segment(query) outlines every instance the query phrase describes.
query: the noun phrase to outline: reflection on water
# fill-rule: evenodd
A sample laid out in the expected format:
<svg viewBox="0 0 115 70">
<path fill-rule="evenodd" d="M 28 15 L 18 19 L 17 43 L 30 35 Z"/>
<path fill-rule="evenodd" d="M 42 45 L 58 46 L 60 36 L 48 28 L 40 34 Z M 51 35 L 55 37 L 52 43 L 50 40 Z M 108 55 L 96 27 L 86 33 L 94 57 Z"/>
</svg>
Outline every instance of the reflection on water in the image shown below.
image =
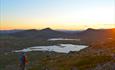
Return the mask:
<svg viewBox="0 0 115 70">
<path fill-rule="evenodd" d="M 64 40 L 73 40 L 80 41 L 80 39 L 74 39 L 62 38 L 50 38 L 52 39 L 48 39 L 48 41 L 53 41 Z"/>
<path fill-rule="evenodd" d="M 80 51 L 80 50 L 85 48 L 89 46 L 82 45 L 78 45 L 68 44 L 59 44 L 59 45 L 45 46 L 37 46 L 24 49 L 20 50 L 16 50 L 15 52 L 24 52 L 37 51 L 50 51 L 48 52 L 53 51 L 59 53 L 69 53 L 71 51 Z"/>
</svg>

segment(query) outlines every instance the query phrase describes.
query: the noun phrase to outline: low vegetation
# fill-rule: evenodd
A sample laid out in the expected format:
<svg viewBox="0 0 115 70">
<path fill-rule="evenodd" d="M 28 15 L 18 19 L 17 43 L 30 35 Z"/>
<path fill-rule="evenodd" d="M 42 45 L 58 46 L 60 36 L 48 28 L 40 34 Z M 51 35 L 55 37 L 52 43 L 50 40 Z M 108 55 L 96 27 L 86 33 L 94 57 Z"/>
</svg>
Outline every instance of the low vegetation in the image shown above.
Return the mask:
<svg viewBox="0 0 115 70">
<path fill-rule="evenodd" d="M 96 67 L 98 70 L 102 70 L 103 69 L 98 69 L 99 64 L 101 66 L 102 66 L 106 64 L 113 63 L 112 65 L 109 65 L 110 68 L 115 67 L 115 40 L 106 41 L 102 43 L 100 42 L 94 42 L 72 41 L 55 41 L 53 42 L 45 40 L 41 40 L 36 38 L 37 39 L 26 38 L 22 38 L 7 36 L 1 36 L 0 39 L 0 70 L 9 70 L 9 69 L 13 70 L 17 70 L 19 68 L 19 64 L 18 57 L 19 57 L 18 53 L 16 53 L 10 52 L 17 49 L 27 48 L 28 47 L 40 45 L 53 45 L 63 43 L 80 44 L 85 44 L 89 45 L 89 47 L 80 51 L 81 52 L 71 52 L 68 54 L 63 54 L 52 52 L 28 52 L 27 54 L 29 62 L 29 64 L 25 67 L 29 70 L 47 70 L 45 69 L 52 70 L 95 70 Z M 104 68 L 109 68 L 106 66 L 104 66 Z M 113 70 L 115 69 L 111 69 L 109 70 Z"/>
</svg>

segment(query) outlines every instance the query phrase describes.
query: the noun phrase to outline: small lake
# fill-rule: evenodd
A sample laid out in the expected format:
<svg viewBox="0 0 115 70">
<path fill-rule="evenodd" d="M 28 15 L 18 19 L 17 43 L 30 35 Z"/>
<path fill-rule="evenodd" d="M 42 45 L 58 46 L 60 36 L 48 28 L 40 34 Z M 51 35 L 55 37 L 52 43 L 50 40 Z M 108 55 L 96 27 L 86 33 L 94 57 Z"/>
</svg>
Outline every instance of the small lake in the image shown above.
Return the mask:
<svg viewBox="0 0 115 70">
<path fill-rule="evenodd" d="M 63 38 L 50 38 L 52 39 L 48 39 L 48 41 L 56 41 L 67 40 L 71 40 L 80 41 L 80 39 L 75 39 Z"/>
<path fill-rule="evenodd" d="M 79 51 L 83 49 L 89 47 L 85 45 L 80 45 L 66 44 L 59 44 L 59 45 L 45 46 L 36 46 L 23 49 L 21 50 L 17 50 L 13 52 L 25 52 L 38 51 L 46 51 L 51 52 L 52 51 L 58 53 L 68 53 L 72 51 Z"/>
</svg>

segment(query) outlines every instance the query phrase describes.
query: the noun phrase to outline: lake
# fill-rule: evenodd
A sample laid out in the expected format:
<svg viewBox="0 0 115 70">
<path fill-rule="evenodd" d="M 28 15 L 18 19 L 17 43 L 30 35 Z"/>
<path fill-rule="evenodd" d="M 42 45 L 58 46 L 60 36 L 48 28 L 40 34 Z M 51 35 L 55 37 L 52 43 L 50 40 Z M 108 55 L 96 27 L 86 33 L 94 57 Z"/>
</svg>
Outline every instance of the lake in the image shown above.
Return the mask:
<svg viewBox="0 0 115 70">
<path fill-rule="evenodd" d="M 83 49 L 89 47 L 85 45 L 80 45 L 66 44 L 59 44 L 59 45 L 45 46 L 37 46 L 26 48 L 21 50 L 17 50 L 13 52 L 24 52 L 37 51 L 46 51 L 51 52 L 52 51 L 58 53 L 68 53 L 72 51 L 79 51 Z"/>
<path fill-rule="evenodd" d="M 80 41 L 80 39 L 75 39 L 63 38 L 50 38 L 52 39 L 48 39 L 48 41 L 60 41 L 67 40 L 71 40 Z"/>
</svg>

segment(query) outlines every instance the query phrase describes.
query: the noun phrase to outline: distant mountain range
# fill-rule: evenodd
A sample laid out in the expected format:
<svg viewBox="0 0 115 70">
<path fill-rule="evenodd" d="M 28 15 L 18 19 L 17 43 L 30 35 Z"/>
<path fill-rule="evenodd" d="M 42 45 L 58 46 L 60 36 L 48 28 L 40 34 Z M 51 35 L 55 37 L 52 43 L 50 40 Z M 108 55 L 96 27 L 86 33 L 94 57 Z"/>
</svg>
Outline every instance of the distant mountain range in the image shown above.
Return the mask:
<svg viewBox="0 0 115 70">
<path fill-rule="evenodd" d="M 24 31 L 26 30 L 0 30 L 0 34 L 8 34 L 17 32 Z M 58 31 L 68 33 L 72 33 L 84 31 L 82 30 L 55 30 Z M 44 28 L 47 29 L 53 30 L 50 28 Z M 37 30 L 35 29 L 28 29 L 31 30 Z"/>
<path fill-rule="evenodd" d="M 46 29 L 38 30 L 34 29 L 26 30 L 19 30 L 5 31 L 0 31 L 0 34 L 4 34 L 5 36 L 5 34 L 16 37 L 20 37 L 33 38 L 45 39 L 52 38 L 80 38 L 82 40 L 95 40 L 99 41 L 102 40 L 115 39 L 115 28 L 111 29 L 94 29 L 88 28 L 87 30 L 81 31 L 71 31 L 73 32 L 69 31 L 63 31 L 53 30 L 50 28 L 44 28 Z"/>
<path fill-rule="evenodd" d="M 22 30 L 0 30 L 0 34 L 8 34 L 17 32 L 24 31 Z"/>
<path fill-rule="evenodd" d="M 35 38 L 42 38 L 42 39 L 55 38 L 66 37 L 70 34 L 68 33 L 67 33 L 59 31 L 53 30 L 49 28 L 44 28 L 46 29 L 38 30 L 34 29 L 26 30 L 21 31 L 9 34 L 10 35 L 17 37 L 22 37 Z"/>
<path fill-rule="evenodd" d="M 93 29 L 89 28 L 87 30 L 83 31 L 82 31 L 79 33 L 74 34 L 79 38 L 87 41 L 91 40 L 89 41 L 104 41 L 108 40 L 106 41 L 113 39 L 115 39 L 115 28 L 111 29 Z"/>
</svg>

